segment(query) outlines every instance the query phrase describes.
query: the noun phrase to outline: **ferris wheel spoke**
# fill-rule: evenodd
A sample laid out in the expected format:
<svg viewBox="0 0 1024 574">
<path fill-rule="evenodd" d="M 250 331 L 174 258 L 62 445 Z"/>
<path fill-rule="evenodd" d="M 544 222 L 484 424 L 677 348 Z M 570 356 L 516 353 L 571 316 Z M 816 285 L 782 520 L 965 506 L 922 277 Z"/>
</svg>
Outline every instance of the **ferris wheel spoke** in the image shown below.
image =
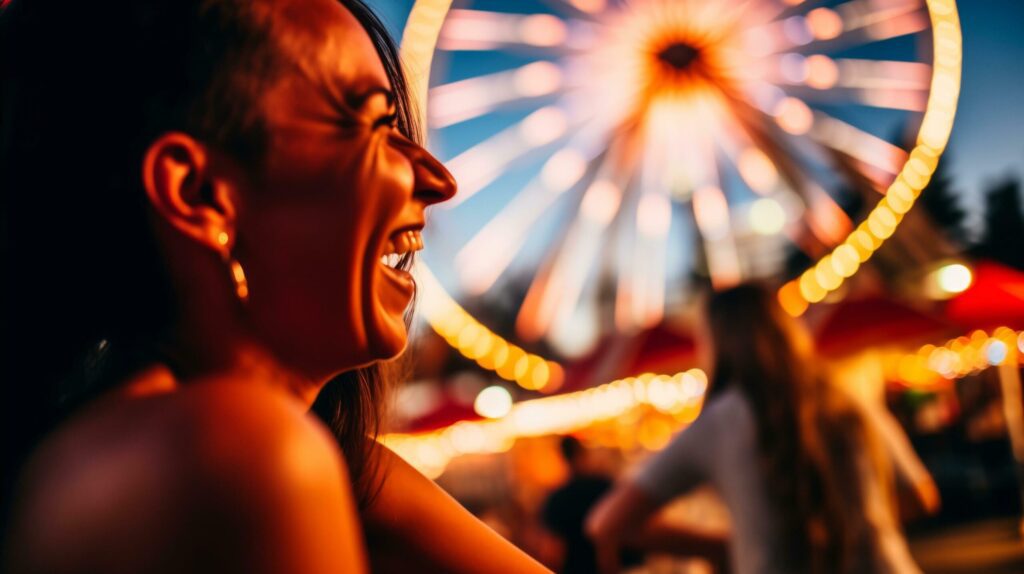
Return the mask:
<svg viewBox="0 0 1024 574">
<path fill-rule="evenodd" d="M 886 60 L 837 59 L 838 75 L 837 85 L 841 87 L 868 89 L 880 88 L 887 89 L 928 90 L 931 82 L 932 69 L 929 64 L 914 62 Z"/>
<path fill-rule="evenodd" d="M 564 240 L 557 250 L 547 272 L 539 275 L 528 291 L 517 321 L 517 332 L 526 340 L 537 340 L 546 333 L 561 314 L 571 312 L 582 292 L 587 278 L 600 251 L 604 231 L 617 211 L 621 200 L 622 190 L 608 179 L 597 179 L 584 194 L 584 201 L 589 195 L 591 204 L 601 203 L 601 207 L 591 207 L 592 213 L 583 212 L 570 227 Z"/>
<path fill-rule="evenodd" d="M 838 150 L 831 150 L 832 162 L 847 178 L 855 187 L 873 190 L 880 194 L 884 194 L 893 180 L 892 175 Z"/>
<path fill-rule="evenodd" d="M 892 89 L 875 88 L 871 89 L 857 89 L 835 88 L 826 91 L 806 88 L 790 88 L 785 91 L 808 102 L 819 104 L 845 104 L 852 103 L 869 107 L 923 113 L 926 108 L 928 95 L 926 91 L 916 90 Z"/>
<path fill-rule="evenodd" d="M 814 128 L 815 116 L 810 107 L 802 100 L 791 96 L 784 98 L 760 110 L 781 129 L 792 136 L 791 141 L 795 148 L 801 148 L 805 157 L 812 153 L 818 162 L 835 162 L 838 152 L 828 145 L 822 145 L 820 139 L 811 138 L 808 134 Z M 892 179 L 891 162 L 884 162 L 885 169 L 873 166 L 861 161 L 856 161 L 856 169 L 859 177 L 868 177 L 873 183 L 872 187 L 881 187 L 888 184 Z M 849 217 L 835 203 L 827 193 L 820 195 L 833 205 L 823 208 L 816 208 L 816 213 L 829 215 L 826 219 L 834 220 L 845 228 L 850 227 Z M 848 151 L 858 146 L 851 140 L 860 135 L 853 131 L 852 137 L 840 137 L 839 140 Z M 893 157 L 903 156 L 903 150 L 894 146 L 889 149 Z M 869 138 L 862 143 L 864 150 L 868 149 L 874 136 L 866 133 Z M 810 202 L 813 207 L 821 203 L 812 197 L 805 197 L 805 204 Z M 817 171 L 812 169 L 801 172 L 809 175 L 811 179 L 816 179 Z M 829 234 L 815 233 L 827 243 Z M 850 132 L 853 126 L 842 126 Z M 800 157 L 802 153 L 794 153 L 794 157 Z M 802 187 L 794 187 L 799 191 Z"/>
<path fill-rule="evenodd" d="M 863 25 L 850 28 L 835 39 L 814 41 L 806 46 L 807 50 L 837 52 L 862 44 L 878 42 L 921 32 L 929 28 L 930 22 L 927 14 L 917 7 L 903 12 L 893 10 L 883 12 L 878 19 L 872 19 Z"/>
<path fill-rule="evenodd" d="M 723 126 L 727 127 L 721 137 L 713 139 L 710 133 L 700 130 L 695 138 L 698 142 L 697 149 L 702 149 L 711 169 L 705 170 L 701 180 L 692 180 L 694 186 L 690 194 L 694 221 L 701 237 L 709 275 L 715 289 L 721 289 L 738 283 L 743 279 L 738 250 L 733 238 L 731 214 L 719 177 L 721 155 L 715 153 L 716 146 L 722 148 L 725 156 L 730 156 L 746 142 L 746 134 L 732 121 L 731 114 L 720 114 Z"/>
<path fill-rule="evenodd" d="M 546 106 L 535 111 L 519 122 L 495 134 L 446 162 L 447 167 L 459 182 L 459 193 L 451 200 L 444 204 L 444 208 L 449 209 L 457 207 L 494 181 L 503 173 L 532 152 L 554 143 L 580 127 L 589 118 L 578 115 L 571 117 L 558 106 Z"/>
<path fill-rule="evenodd" d="M 634 183 L 636 190 L 624 204 L 624 216 L 619 222 L 619 233 L 625 238 L 620 241 L 620 248 L 616 254 L 616 281 L 614 312 L 615 325 L 620 331 L 631 332 L 644 324 L 649 304 L 647 281 L 656 279 L 652 275 L 658 273 L 658 268 L 647 270 L 648 263 L 658 263 L 654 250 L 661 245 L 653 241 L 644 241 L 645 237 L 660 234 L 661 221 L 651 210 L 651 203 L 664 199 L 663 212 L 672 215 L 664 173 L 666 144 L 663 134 L 645 124 L 644 129 L 643 148 L 638 151 L 641 157 L 639 170 Z"/>
<path fill-rule="evenodd" d="M 734 104 L 737 113 L 733 120 L 740 126 L 730 132 L 740 135 L 743 147 L 738 153 L 734 146 L 730 157 L 735 157 L 738 171 L 751 188 L 761 193 L 795 197 L 804 207 L 807 215 L 805 228 L 818 243 L 809 243 L 799 227 L 787 226 L 786 231 L 793 243 L 809 254 L 817 254 L 823 246 L 830 247 L 843 239 L 852 229 L 852 222 L 849 217 L 815 179 L 814 170 L 801 168 L 801 156 L 794 148 L 786 146 L 773 135 L 772 115 L 737 100 Z"/>
<path fill-rule="evenodd" d="M 594 178 L 583 192 L 578 215 L 569 226 L 561 243 L 555 248 L 530 286 L 517 318 L 516 327 L 518 334 L 526 340 L 537 340 L 548 332 L 554 323 L 561 320 L 575 309 L 587 279 L 599 255 L 605 231 L 618 215 L 628 180 L 628 171 L 623 169 L 617 156 L 622 152 L 622 134 L 616 134 L 606 153 L 600 160 Z"/>
<path fill-rule="evenodd" d="M 664 304 L 668 231 L 671 221 L 671 203 L 666 195 L 656 193 L 642 192 L 630 214 L 634 220 L 628 231 L 627 254 L 619 266 L 614 313 L 616 327 L 625 332 L 646 328 L 658 323 L 664 315 Z"/>
<path fill-rule="evenodd" d="M 824 145 L 892 175 L 898 174 L 907 159 L 906 151 L 877 136 L 821 111 L 815 111 L 815 121 L 807 136 Z"/>
<path fill-rule="evenodd" d="M 851 91 L 865 101 L 871 101 L 869 94 L 876 90 L 886 96 L 878 99 L 883 101 L 893 93 L 897 96 L 905 94 L 924 94 L 930 87 L 931 69 L 930 65 L 914 62 L 892 61 L 877 61 L 858 59 L 835 59 L 823 54 L 804 55 L 796 52 L 787 52 L 778 56 L 763 78 L 791 90 L 795 87 L 806 88 L 809 94 L 827 95 L 835 92 Z"/>
<path fill-rule="evenodd" d="M 613 0 L 546 0 L 546 4 L 553 6 L 563 14 L 575 16 L 581 16 L 599 22 L 598 16 L 605 11 Z"/>
<path fill-rule="evenodd" d="M 788 73 L 802 80 L 801 85 L 807 87 L 797 92 L 806 100 L 832 102 L 853 101 L 867 106 L 921 112 L 925 110 L 931 75 L 931 67 L 926 64 L 912 62 L 847 59 L 832 60 L 826 56 L 818 54 L 805 58 L 793 53 L 789 61 L 793 69 Z"/>
<path fill-rule="evenodd" d="M 658 135 L 647 136 L 639 177 L 639 194 L 631 204 L 633 218 L 623 222 L 628 236 L 627 254 L 621 265 L 622 269 L 618 274 L 614 315 L 617 327 L 626 332 L 655 325 L 663 318 L 664 310 L 668 234 L 672 218 L 672 207 L 669 189 L 664 178 L 665 150 Z"/>
<path fill-rule="evenodd" d="M 434 129 L 439 129 L 490 113 L 501 107 L 516 103 L 527 102 L 555 94 L 566 87 L 564 74 L 558 65 L 549 61 L 541 60 L 513 69 L 474 77 L 430 88 L 428 116 L 430 124 Z"/>
<path fill-rule="evenodd" d="M 751 47 L 766 55 L 792 51 L 821 53 L 838 51 L 862 44 L 877 42 L 920 32 L 928 28 L 930 21 L 921 0 L 854 0 L 834 7 L 819 7 L 802 14 L 771 22 L 762 27 L 751 29 L 746 35 Z"/>
<path fill-rule="evenodd" d="M 577 185 L 587 174 L 587 165 L 598 151 L 592 144 L 589 149 L 579 141 L 558 150 L 546 161 L 539 174 L 529 183 L 468 241 L 455 257 L 456 270 L 464 287 L 470 294 L 477 295 L 486 292 L 497 280 L 516 256 L 527 238 L 530 229 L 560 196 Z"/>
<path fill-rule="evenodd" d="M 703 239 L 709 274 L 713 285 L 717 289 L 725 288 L 740 283 L 742 274 L 738 252 L 732 237 L 728 204 L 721 188 L 713 185 L 708 185 L 696 189 L 693 193 L 692 205 L 695 221 Z"/>
<path fill-rule="evenodd" d="M 558 55 L 586 49 L 591 43 L 591 35 L 585 32 L 595 24 L 587 22 L 560 18 L 551 14 L 523 14 L 461 9 L 452 9 L 439 33 L 437 48 L 441 50 L 457 51 L 525 50 Z"/>
<path fill-rule="evenodd" d="M 744 131 L 748 137 L 745 141 L 746 147 L 739 154 L 735 154 L 737 169 L 748 184 L 757 191 L 756 185 L 760 185 L 764 195 L 771 194 L 794 197 L 804 208 L 806 216 L 803 233 L 800 226 L 788 226 L 785 231 L 795 245 L 808 254 L 817 254 L 825 247 L 833 246 L 852 230 L 852 223 L 849 217 L 814 178 L 814 171 L 799 167 L 799 156 L 792 150 L 781 150 L 779 144 L 764 145 L 769 140 L 765 133 L 767 129 L 746 125 Z M 813 241 L 809 242 L 805 232 L 813 236 Z"/>
<path fill-rule="evenodd" d="M 802 237 L 790 236 L 807 254 L 820 255 L 821 246 L 829 248 L 833 247 L 843 240 L 853 229 L 853 223 L 850 217 L 826 190 L 819 171 L 815 169 L 805 169 L 800 172 L 801 176 L 796 190 L 805 208 L 804 229 L 818 242 L 808 250 L 806 240 Z M 800 151 L 793 149 L 793 158 L 800 157 Z M 804 157 L 805 162 L 811 161 Z"/>
<path fill-rule="evenodd" d="M 722 122 L 731 127 L 728 131 L 730 137 L 718 140 L 726 154 L 733 162 L 741 177 L 751 190 L 760 195 L 791 192 L 798 187 L 797 168 L 783 147 L 783 143 L 777 139 L 771 130 L 768 120 L 761 111 L 738 99 L 733 99 L 731 103 L 732 113 Z"/>
</svg>

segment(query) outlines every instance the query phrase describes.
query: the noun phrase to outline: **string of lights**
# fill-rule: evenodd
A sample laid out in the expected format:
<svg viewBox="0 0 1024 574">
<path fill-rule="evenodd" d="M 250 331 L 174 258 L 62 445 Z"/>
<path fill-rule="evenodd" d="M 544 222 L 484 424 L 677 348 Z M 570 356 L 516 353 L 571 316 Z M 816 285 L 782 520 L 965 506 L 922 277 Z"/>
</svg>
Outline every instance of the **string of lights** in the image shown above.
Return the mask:
<svg viewBox="0 0 1024 574">
<path fill-rule="evenodd" d="M 990 333 L 982 330 L 977 330 L 967 335 L 952 339 L 941 345 L 923 345 L 914 353 L 891 356 L 887 362 L 886 370 L 889 380 L 900 381 L 913 388 L 927 388 L 939 385 L 946 381 L 958 379 L 991 367 L 1007 363 L 1024 362 L 1024 331 L 1017 332 L 1007 327 L 1000 327 Z"/>
<path fill-rule="evenodd" d="M 881 201 L 875 206 L 864 221 L 836 247 L 800 276 L 784 285 L 779 292 L 779 302 L 794 317 L 803 314 L 811 303 L 817 303 L 836 290 L 892 236 L 903 217 L 910 209 L 932 176 L 951 133 L 960 92 L 962 67 L 962 37 L 955 0 L 928 0 L 927 4 L 932 21 L 934 49 L 933 74 L 928 102 L 916 144 L 907 161 Z"/>
<path fill-rule="evenodd" d="M 618 418 L 639 407 L 646 406 L 667 414 L 688 414 L 689 421 L 697 417 L 708 383 L 706 375 L 700 369 L 692 369 L 672 376 L 648 374 L 622 379 L 581 391 L 519 402 L 498 418 L 475 421 L 463 421 L 442 429 L 418 434 L 391 434 L 384 437 L 383 443 L 427 475 L 435 477 L 441 474 L 451 459 L 460 455 L 496 453 L 509 450 L 519 438 L 571 433 L 591 426 L 598 422 Z"/>
<path fill-rule="evenodd" d="M 512 404 L 508 402 L 500 409 L 497 404 L 486 405 L 483 412 L 495 407 L 494 418 L 475 421 L 462 421 L 448 427 L 423 433 L 386 435 L 382 442 L 428 476 L 439 476 L 453 458 L 464 455 L 507 452 L 519 438 L 575 433 L 606 421 L 626 416 L 637 408 L 648 407 L 658 413 L 676 415 L 676 421 L 684 425 L 696 418 L 700 411 L 708 383 L 706 374 L 697 368 L 671 376 L 648 374 L 622 379 L 586 390 Z M 1024 332 L 1001 327 L 989 332 L 978 330 L 940 345 L 923 345 L 916 352 L 892 355 L 885 359 L 885 373 L 888 380 L 901 382 L 911 388 L 928 389 L 1008 362 L 1024 364 Z M 495 387 L 487 387 L 478 399 L 489 402 L 483 395 Z"/>
<path fill-rule="evenodd" d="M 494 372 L 503 379 L 514 382 L 525 389 L 546 392 L 551 392 L 560 387 L 563 376 L 562 367 L 557 363 L 526 351 L 496 334 L 478 321 L 449 295 L 426 265 L 418 261 L 414 271 L 420 296 L 422 315 L 432 329 L 461 354 L 474 361 L 482 368 Z"/>
</svg>

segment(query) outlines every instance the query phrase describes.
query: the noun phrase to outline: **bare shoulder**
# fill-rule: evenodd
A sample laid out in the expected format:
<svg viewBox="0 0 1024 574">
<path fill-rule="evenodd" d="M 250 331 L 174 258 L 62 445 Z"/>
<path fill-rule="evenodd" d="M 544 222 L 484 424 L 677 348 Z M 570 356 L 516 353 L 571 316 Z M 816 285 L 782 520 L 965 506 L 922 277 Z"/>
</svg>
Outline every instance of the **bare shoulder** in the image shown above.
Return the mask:
<svg viewBox="0 0 1024 574">
<path fill-rule="evenodd" d="M 244 384 L 207 383 L 148 398 L 101 400 L 64 425 L 42 446 L 23 476 L 10 549 L 23 563 L 47 571 L 330 571 L 345 564 L 345 571 L 361 570 L 362 555 L 350 486 L 343 460 L 325 429 L 307 416 L 300 404 L 272 390 Z"/>
</svg>

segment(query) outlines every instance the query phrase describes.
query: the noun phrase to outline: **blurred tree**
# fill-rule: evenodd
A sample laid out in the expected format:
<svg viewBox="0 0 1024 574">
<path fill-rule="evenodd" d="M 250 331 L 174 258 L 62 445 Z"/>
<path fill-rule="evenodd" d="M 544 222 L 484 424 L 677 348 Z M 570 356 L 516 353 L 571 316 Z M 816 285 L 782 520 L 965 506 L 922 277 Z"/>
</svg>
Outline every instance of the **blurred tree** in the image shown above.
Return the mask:
<svg viewBox="0 0 1024 574">
<path fill-rule="evenodd" d="M 988 191 L 985 198 L 984 226 L 982 239 L 976 250 L 979 255 L 991 258 L 1019 269 L 1024 269 L 1024 209 L 1020 194 L 1020 183 L 1018 179 L 1008 178 Z"/>
<path fill-rule="evenodd" d="M 958 199 L 958 193 L 952 189 L 952 178 L 948 172 L 947 163 L 948 153 L 940 158 L 936 170 L 929 183 L 923 190 L 919 201 L 928 215 L 946 234 L 948 238 L 961 246 L 965 246 L 968 242 L 967 234 L 963 224 L 965 213 Z"/>
</svg>

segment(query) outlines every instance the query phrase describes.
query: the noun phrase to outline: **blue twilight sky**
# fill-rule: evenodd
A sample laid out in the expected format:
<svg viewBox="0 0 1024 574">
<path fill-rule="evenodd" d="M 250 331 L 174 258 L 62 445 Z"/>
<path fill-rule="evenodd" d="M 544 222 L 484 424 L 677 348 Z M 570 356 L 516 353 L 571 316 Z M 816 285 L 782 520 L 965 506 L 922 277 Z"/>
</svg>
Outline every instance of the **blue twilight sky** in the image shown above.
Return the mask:
<svg viewBox="0 0 1024 574">
<path fill-rule="evenodd" d="M 982 205 L 982 193 L 988 183 L 1011 175 L 1024 176 L 1024 115 L 1019 108 L 1024 102 L 1024 31 L 1020 28 L 1024 19 L 1024 0 L 959 0 L 959 7 L 964 37 L 964 75 L 960 106 L 949 150 L 950 170 L 964 205 L 974 220 L 978 219 Z M 393 31 L 395 37 L 399 39 L 413 0 L 368 0 Z M 520 2 L 510 2 L 510 12 Z"/>
</svg>

